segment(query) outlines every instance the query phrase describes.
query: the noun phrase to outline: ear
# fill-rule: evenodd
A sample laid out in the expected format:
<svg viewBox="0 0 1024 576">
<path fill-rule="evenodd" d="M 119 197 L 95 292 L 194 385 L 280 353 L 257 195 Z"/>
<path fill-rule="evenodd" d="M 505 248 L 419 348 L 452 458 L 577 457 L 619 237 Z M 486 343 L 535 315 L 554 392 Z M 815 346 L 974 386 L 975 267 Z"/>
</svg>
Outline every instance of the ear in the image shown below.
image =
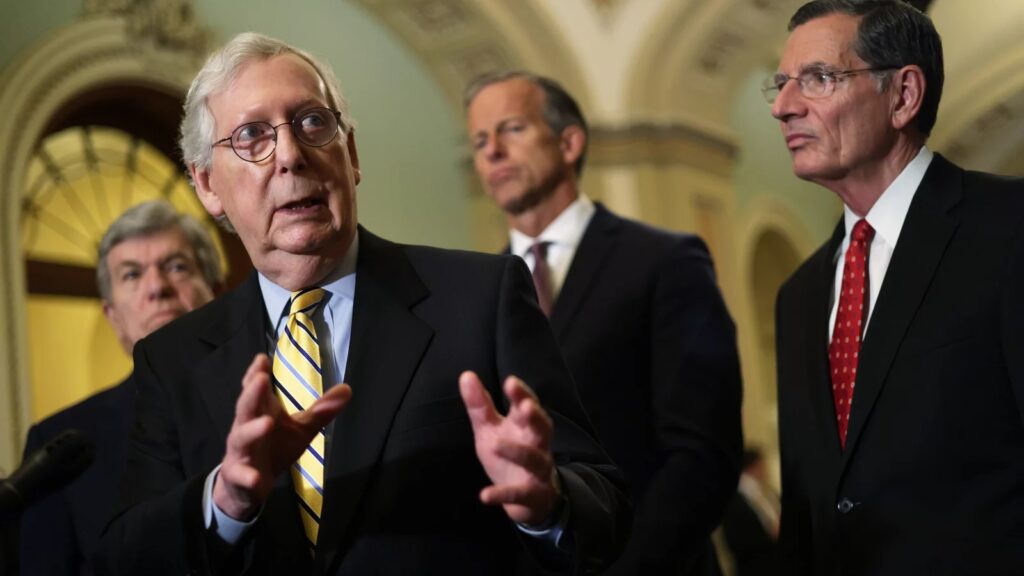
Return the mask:
<svg viewBox="0 0 1024 576">
<path fill-rule="evenodd" d="M 586 135 L 583 129 L 577 125 L 572 125 L 567 127 L 562 131 L 559 144 L 563 157 L 563 161 L 570 166 L 574 166 L 577 161 L 583 153 L 586 143 Z"/>
<path fill-rule="evenodd" d="M 359 161 L 357 149 L 355 141 L 355 133 L 354 129 L 347 134 L 346 143 L 348 150 L 349 158 L 353 171 L 354 180 L 357 185 L 361 182 L 361 172 L 359 166 Z"/>
<path fill-rule="evenodd" d="M 109 324 L 114 331 L 119 341 L 123 341 L 125 337 L 120 317 L 116 313 L 114 309 L 108 301 L 102 301 L 102 311 Z"/>
<path fill-rule="evenodd" d="M 102 311 L 105 317 L 112 325 L 116 323 L 114 321 L 112 318 L 113 313 L 113 309 L 109 303 L 103 300 L 102 305 Z"/>
<path fill-rule="evenodd" d="M 900 131 L 913 123 L 921 108 L 926 88 L 926 80 L 922 69 L 916 65 L 908 65 L 895 72 L 892 78 L 894 93 L 892 116 L 893 127 Z"/>
<path fill-rule="evenodd" d="M 218 195 L 213 189 L 211 185 L 210 169 L 199 169 L 194 163 L 190 167 L 190 172 L 198 198 L 206 210 L 212 217 L 217 218 L 221 217 L 224 213 L 222 204 Z"/>
</svg>

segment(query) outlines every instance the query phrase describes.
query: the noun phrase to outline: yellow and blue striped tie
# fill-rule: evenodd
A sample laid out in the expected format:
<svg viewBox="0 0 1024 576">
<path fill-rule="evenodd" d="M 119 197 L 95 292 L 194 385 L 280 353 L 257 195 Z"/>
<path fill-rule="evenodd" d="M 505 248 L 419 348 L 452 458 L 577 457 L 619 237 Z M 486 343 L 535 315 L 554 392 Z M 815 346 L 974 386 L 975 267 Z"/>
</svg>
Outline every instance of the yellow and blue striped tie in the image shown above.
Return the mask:
<svg viewBox="0 0 1024 576">
<path fill-rule="evenodd" d="M 287 322 L 278 339 L 273 364 L 274 388 L 282 404 L 290 415 L 308 408 L 321 396 L 323 391 L 321 359 L 318 340 L 312 318 L 313 313 L 327 294 L 322 288 L 312 288 L 292 293 Z M 321 429 L 291 469 L 294 487 L 299 498 L 300 514 L 310 545 L 316 547 L 323 497 L 324 458 L 325 436 Z"/>
</svg>

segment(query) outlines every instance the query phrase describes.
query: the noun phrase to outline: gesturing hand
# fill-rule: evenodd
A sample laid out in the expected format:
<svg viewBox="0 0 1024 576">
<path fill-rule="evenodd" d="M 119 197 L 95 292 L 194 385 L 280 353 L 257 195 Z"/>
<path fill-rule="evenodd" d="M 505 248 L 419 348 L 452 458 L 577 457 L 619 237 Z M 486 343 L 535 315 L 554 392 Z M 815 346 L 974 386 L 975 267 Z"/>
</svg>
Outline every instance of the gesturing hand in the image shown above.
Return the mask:
<svg viewBox="0 0 1024 576">
<path fill-rule="evenodd" d="M 242 380 L 242 391 L 236 403 L 235 417 L 226 442 L 226 449 L 213 491 L 214 503 L 230 517 L 245 521 L 252 517 L 269 495 L 276 477 L 295 462 L 316 434 L 344 408 L 351 396 L 351 388 L 345 384 L 334 386 L 306 410 L 289 416 L 273 393 L 271 382 L 271 362 L 266 354 L 258 354 L 248 368 Z"/>
<path fill-rule="evenodd" d="M 507 417 L 498 413 L 490 396 L 475 373 L 468 370 L 459 377 L 460 392 L 470 418 L 473 431 L 477 456 L 493 485 L 484 488 L 479 495 L 484 504 L 501 505 L 512 520 L 525 525 L 539 525 L 547 523 L 555 511 L 560 496 L 558 481 L 550 448 L 553 424 L 534 393 L 524 382 L 511 375 L 502 386 L 510 406 Z"/>
</svg>

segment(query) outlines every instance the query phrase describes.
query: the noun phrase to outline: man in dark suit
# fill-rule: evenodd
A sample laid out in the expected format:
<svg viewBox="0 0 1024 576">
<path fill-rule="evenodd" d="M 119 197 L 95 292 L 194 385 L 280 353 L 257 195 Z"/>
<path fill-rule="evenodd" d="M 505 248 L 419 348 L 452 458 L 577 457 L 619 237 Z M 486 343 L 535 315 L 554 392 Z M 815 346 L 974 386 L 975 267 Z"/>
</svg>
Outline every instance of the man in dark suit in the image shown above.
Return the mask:
<svg viewBox="0 0 1024 576">
<path fill-rule="evenodd" d="M 165 201 L 150 201 L 131 208 L 113 222 L 103 236 L 98 249 L 97 282 L 105 314 L 126 353 L 131 354 L 135 342 L 175 318 L 210 301 L 222 278 L 219 256 L 206 230 L 194 218 L 178 213 Z M 59 492 L 28 508 L 22 515 L 20 556 L 22 574 L 92 574 L 91 558 L 115 504 L 117 483 L 125 467 L 136 389 L 130 377 L 113 388 L 105 390 L 30 427 L 26 443 L 26 459 L 66 429 L 80 429 L 95 445 L 95 460 L 82 476 Z"/>
<path fill-rule="evenodd" d="M 522 256 L 533 271 L 536 288 L 599 437 L 624 473 L 637 509 L 632 539 L 610 574 L 717 574 L 718 565 L 709 537 L 736 488 L 741 447 L 740 413 L 741 387 L 734 328 L 715 281 L 711 259 L 703 242 L 697 236 L 667 232 L 619 217 L 580 193 L 578 185 L 588 138 L 587 124 L 575 101 L 557 82 L 522 71 L 483 76 L 467 88 L 464 100 L 475 165 L 485 189 L 504 212 L 510 229 L 512 254 Z"/>
<path fill-rule="evenodd" d="M 109 525 L 100 550 L 104 568 L 111 573 L 380 574 L 521 574 L 544 570 L 581 573 L 597 571 L 616 556 L 628 531 L 630 513 L 615 470 L 595 440 L 549 328 L 533 299 L 526 268 L 516 259 L 393 244 L 357 226 L 355 190 L 361 176 L 351 120 L 329 68 L 306 53 L 272 38 L 250 33 L 237 36 L 209 59 L 188 91 L 181 145 L 200 199 L 211 215 L 233 226 L 258 271 L 237 290 L 143 340 L 136 346 L 137 422 L 122 492 L 126 509 Z"/>
<path fill-rule="evenodd" d="M 731 557 L 734 576 L 779 576 L 777 546 L 780 511 L 780 505 L 777 497 L 767 484 L 767 474 L 766 463 L 759 449 L 749 449 L 744 452 L 744 463 L 737 491 L 727 507 L 721 523 L 722 534 L 727 551 Z"/>
<path fill-rule="evenodd" d="M 1024 185 L 1022 181 L 962 170 L 924 146 L 936 119 L 943 81 L 941 40 L 928 17 L 900 1 L 813 1 L 795 12 L 779 70 L 765 88 L 791 154 L 795 174 L 834 191 L 843 201 L 845 214 L 834 234 L 782 287 L 776 307 L 783 498 L 781 540 L 785 574 L 1020 574 L 1024 561 L 1024 312 Z"/>
</svg>

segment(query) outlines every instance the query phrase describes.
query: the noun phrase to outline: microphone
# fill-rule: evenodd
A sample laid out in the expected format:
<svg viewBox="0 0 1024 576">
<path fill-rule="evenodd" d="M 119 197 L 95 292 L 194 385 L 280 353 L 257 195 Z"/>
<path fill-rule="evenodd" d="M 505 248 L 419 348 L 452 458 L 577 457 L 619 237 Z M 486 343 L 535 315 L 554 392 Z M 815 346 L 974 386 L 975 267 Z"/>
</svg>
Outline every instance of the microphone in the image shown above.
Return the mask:
<svg viewBox="0 0 1024 576">
<path fill-rule="evenodd" d="M 91 464 L 94 458 L 94 444 L 86 435 L 77 430 L 64 430 L 40 449 L 28 456 L 17 470 L 9 477 L 0 483 L 0 518 L 10 514 L 15 514 L 34 502 L 63 487 L 81 475 Z"/>
</svg>

